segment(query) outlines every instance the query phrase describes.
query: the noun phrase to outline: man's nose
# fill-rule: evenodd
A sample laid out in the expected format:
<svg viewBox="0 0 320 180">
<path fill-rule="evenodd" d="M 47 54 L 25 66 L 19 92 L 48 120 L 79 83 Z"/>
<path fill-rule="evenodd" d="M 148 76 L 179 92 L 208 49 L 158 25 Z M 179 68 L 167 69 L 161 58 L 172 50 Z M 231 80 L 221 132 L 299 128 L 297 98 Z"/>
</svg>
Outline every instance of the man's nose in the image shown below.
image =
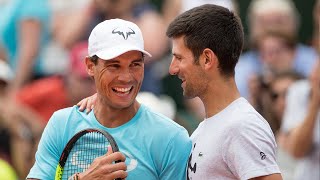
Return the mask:
<svg viewBox="0 0 320 180">
<path fill-rule="evenodd" d="M 172 75 L 177 75 L 179 71 L 178 64 L 176 60 L 172 59 L 171 63 L 169 67 L 169 73 Z"/>
<path fill-rule="evenodd" d="M 128 82 L 132 80 L 132 72 L 131 74 L 130 70 L 124 70 L 119 74 L 118 79 L 120 81 Z"/>
</svg>

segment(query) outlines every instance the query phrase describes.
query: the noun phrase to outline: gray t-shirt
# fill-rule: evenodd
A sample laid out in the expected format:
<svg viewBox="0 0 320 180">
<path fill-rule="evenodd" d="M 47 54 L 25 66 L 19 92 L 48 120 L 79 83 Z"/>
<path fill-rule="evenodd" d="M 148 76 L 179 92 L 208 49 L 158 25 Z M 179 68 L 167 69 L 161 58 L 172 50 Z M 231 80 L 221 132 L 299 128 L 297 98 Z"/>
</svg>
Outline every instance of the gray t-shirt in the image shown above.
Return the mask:
<svg viewBox="0 0 320 180">
<path fill-rule="evenodd" d="M 208 180 L 212 179 L 217 180 L 233 180 L 238 179 L 245 180 L 256 177 L 279 173 L 280 171 L 276 162 L 276 144 L 274 136 L 269 125 L 265 119 L 255 111 L 255 109 L 249 104 L 247 100 L 240 97 L 219 113 L 201 122 L 191 137 L 193 143 L 192 152 L 189 158 L 188 167 L 188 179 L 193 180 Z"/>
<path fill-rule="evenodd" d="M 284 112 L 283 122 L 281 129 L 282 132 L 287 133 L 303 121 L 305 118 L 307 111 L 310 94 L 310 85 L 308 80 L 302 80 L 295 83 L 289 87 L 286 102 L 286 108 Z M 298 180 L 304 179 L 309 180 L 320 180 L 320 174 L 319 172 L 320 168 L 320 110 L 317 117 L 317 121 L 314 128 L 314 135 L 312 148 L 308 155 L 303 158 L 298 160 L 295 175 L 295 179 Z"/>
</svg>

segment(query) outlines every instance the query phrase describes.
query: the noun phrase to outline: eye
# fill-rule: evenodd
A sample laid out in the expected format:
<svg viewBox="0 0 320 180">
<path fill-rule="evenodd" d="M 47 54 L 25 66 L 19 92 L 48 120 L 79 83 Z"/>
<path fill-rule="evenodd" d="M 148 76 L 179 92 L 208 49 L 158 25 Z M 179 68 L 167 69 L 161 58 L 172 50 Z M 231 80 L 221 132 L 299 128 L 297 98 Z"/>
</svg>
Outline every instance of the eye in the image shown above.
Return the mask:
<svg viewBox="0 0 320 180">
<path fill-rule="evenodd" d="M 133 63 L 133 66 L 142 66 L 142 63 Z"/>
<path fill-rule="evenodd" d="M 112 69 L 117 69 L 121 66 L 118 64 L 109 64 L 108 63 L 107 68 Z"/>
<path fill-rule="evenodd" d="M 181 61 L 183 59 L 179 56 L 174 56 L 175 59 L 179 61 Z"/>
<path fill-rule="evenodd" d="M 134 67 L 142 67 L 143 66 L 143 62 L 139 62 L 141 61 L 137 62 L 131 62 L 133 63 L 129 66 Z"/>
</svg>

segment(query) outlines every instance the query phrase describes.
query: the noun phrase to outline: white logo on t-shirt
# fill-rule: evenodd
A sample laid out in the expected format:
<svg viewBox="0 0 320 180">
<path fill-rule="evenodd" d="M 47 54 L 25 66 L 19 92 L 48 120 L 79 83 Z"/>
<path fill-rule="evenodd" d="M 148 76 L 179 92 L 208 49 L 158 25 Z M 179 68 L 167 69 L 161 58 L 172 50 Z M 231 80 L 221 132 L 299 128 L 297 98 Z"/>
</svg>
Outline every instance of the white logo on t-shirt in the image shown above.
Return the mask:
<svg viewBox="0 0 320 180">
<path fill-rule="evenodd" d="M 134 158 L 130 153 L 125 151 L 121 151 L 121 153 L 122 153 L 126 156 L 127 172 L 131 171 L 135 169 L 137 167 L 138 163 L 137 159 Z"/>
</svg>

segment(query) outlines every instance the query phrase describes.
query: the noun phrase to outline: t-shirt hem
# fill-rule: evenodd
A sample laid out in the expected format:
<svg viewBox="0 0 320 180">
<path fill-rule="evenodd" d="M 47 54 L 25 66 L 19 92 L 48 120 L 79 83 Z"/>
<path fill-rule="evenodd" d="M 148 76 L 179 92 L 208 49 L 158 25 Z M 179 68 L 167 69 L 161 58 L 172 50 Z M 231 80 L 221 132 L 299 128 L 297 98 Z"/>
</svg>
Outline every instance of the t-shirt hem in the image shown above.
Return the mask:
<svg viewBox="0 0 320 180">
<path fill-rule="evenodd" d="M 47 177 L 36 175 L 32 174 L 29 174 L 25 179 L 25 180 L 32 179 L 41 179 L 39 180 L 43 179 L 47 179 Z"/>
<path fill-rule="evenodd" d="M 270 166 L 265 168 L 259 169 L 254 170 L 246 173 L 241 176 L 241 180 L 247 180 L 251 178 L 263 176 L 274 174 L 281 173 L 279 167 L 276 165 L 272 166 Z"/>
</svg>

